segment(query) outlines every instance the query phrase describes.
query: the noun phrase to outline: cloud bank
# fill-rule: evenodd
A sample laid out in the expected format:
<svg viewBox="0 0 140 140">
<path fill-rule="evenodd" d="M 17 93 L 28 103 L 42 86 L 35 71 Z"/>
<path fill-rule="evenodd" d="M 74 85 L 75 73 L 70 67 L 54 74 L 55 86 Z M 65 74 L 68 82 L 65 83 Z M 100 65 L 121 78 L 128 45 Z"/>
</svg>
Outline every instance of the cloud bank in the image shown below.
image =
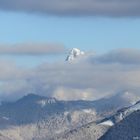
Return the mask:
<svg viewBox="0 0 140 140">
<path fill-rule="evenodd" d="M 124 49 L 120 49 L 112 51 L 108 53 L 98 57 L 97 60 L 98 62 L 105 63 L 114 63 L 129 64 L 140 64 L 140 51 L 139 49 L 125 48 Z"/>
<path fill-rule="evenodd" d="M 1 43 L 0 48 L 0 55 L 6 55 L 4 54 L 8 55 L 6 54 L 10 55 L 8 54 L 13 55 L 40 55 L 55 54 L 61 54 L 65 52 L 66 52 L 66 48 L 61 44 L 46 44 L 48 43 L 41 44 L 25 43 L 27 44 L 23 44 L 9 45 L 2 45 Z"/>
<path fill-rule="evenodd" d="M 77 60 L 72 63 L 65 62 L 45 63 L 34 68 L 28 69 L 24 69 L 17 66 L 14 62 L 0 61 L 0 65 L 1 69 L 0 74 L 0 99 L 16 99 L 26 94 L 31 93 L 35 93 L 41 95 L 48 96 L 52 96 L 64 100 L 75 100 L 79 99 L 88 100 L 95 100 L 122 91 L 126 91 L 138 94 L 140 98 L 140 60 L 139 58 L 140 54 L 140 50 L 132 49 L 118 49 L 120 50 L 115 50 L 105 54 L 98 56 L 94 55 L 90 55 Z"/>
<path fill-rule="evenodd" d="M 0 0 L 0 9 L 3 10 L 8 11 L 8 10 L 25 12 L 34 13 L 48 14 L 52 15 L 63 16 L 102 16 L 121 17 L 127 16 L 130 17 L 139 17 L 140 15 L 140 1 L 138 0 L 50 0 L 24 0 Z"/>
</svg>

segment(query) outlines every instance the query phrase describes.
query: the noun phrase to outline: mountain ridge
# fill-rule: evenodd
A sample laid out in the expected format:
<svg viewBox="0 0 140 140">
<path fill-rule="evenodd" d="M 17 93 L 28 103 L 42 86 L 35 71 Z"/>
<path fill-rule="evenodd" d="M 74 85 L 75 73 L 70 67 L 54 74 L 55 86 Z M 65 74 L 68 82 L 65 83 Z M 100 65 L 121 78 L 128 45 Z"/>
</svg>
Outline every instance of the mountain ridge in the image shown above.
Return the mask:
<svg viewBox="0 0 140 140">
<path fill-rule="evenodd" d="M 10 140 L 53 140 L 51 139 L 58 140 L 86 140 L 85 138 L 87 137 L 87 140 L 92 140 L 94 138 L 98 138 L 104 134 L 111 126 L 105 125 L 98 123 L 105 118 L 107 118 L 115 113 L 119 109 L 126 105 L 130 104 L 130 101 L 125 100 L 125 94 L 118 94 L 107 97 L 109 98 L 104 98 L 94 101 L 79 100 L 75 101 L 64 101 L 58 100 L 52 97 L 47 97 L 38 95 L 31 93 L 33 94 L 28 94 L 16 101 L 3 104 L 0 105 L 0 124 L 1 122 L 0 131 L 1 137 L 4 138 L 4 137 Z M 83 136 L 83 131 L 86 136 Z M 31 130 L 27 132 L 28 128 Z M 78 137 L 76 136 L 78 133 Z"/>
</svg>

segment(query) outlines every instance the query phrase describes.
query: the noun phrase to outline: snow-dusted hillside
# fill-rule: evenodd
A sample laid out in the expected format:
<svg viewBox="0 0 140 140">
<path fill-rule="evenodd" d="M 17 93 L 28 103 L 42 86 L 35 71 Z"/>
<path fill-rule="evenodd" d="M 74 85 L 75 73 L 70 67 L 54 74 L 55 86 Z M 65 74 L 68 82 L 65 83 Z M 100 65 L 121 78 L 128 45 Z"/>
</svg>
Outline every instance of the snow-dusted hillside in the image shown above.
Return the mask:
<svg viewBox="0 0 140 140">
<path fill-rule="evenodd" d="M 139 109 L 139 102 L 134 105 L 119 111 L 115 113 L 117 110 L 122 108 L 131 104 L 131 101 L 126 98 L 126 93 L 121 93 L 94 101 L 85 101 L 81 100 L 77 101 L 61 101 L 54 98 L 48 97 L 44 97 L 33 94 L 29 94 L 18 100 L 14 102 L 2 103 L 0 107 L 0 134 L 2 140 L 5 138 L 5 140 L 57 140 L 55 139 L 64 140 L 89 140 L 96 139 L 103 135 L 112 125 L 107 125 L 112 123 L 110 123 L 110 119 L 115 118 L 118 123 L 116 116 L 120 116 L 120 112 L 122 112 L 129 115 L 130 113 Z"/>
<path fill-rule="evenodd" d="M 94 122 L 90 123 L 76 129 L 71 130 L 68 132 L 67 132 L 60 136 L 56 137 L 53 139 L 51 140 L 96 140 L 102 136 L 109 128 L 108 126 L 99 125 Z"/>
<path fill-rule="evenodd" d="M 140 101 L 135 104 L 128 107 L 123 108 L 119 110 L 112 116 L 108 118 L 106 118 L 100 123 L 103 125 L 111 125 L 112 126 L 121 121 L 132 113 L 136 111 L 139 111 L 140 109 Z"/>
<path fill-rule="evenodd" d="M 105 119 L 99 123 L 95 121 L 82 126 L 65 133 L 63 135 L 56 137 L 53 139 L 51 140 L 96 140 L 101 138 L 101 140 L 131 140 L 134 136 L 135 138 L 134 134 L 138 136 L 139 138 L 139 127 L 137 127 L 137 122 L 138 116 L 140 113 L 137 113 L 135 112 L 140 110 L 140 102 L 137 102 L 136 104 L 129 106 L 131 107 L 124 108 L 116 112 L 115 115 L 114 115 L 108 119 Z M 132 134 L 128 132 L 132 130 L 131 129 L 129 126 L 129 123 L 132 123 L 130 124 L 136 132 L 134 130 Z M 136 118 L 128 119 L 129 118 L 130 118 L 135 115 Z M 133 120 L 135 125 L 133 125 L 132 126 Z M 130 134 L 126 135 L 126 133 L 128 133 Z M 129 120 L 128 122 L 125 120 Z M 139 123 L 140 121 L 138 121 L 138 125 Z M 117 132 L 117 133 L 115 132 L 116 130 Z M 123 128 L 123 132 L 122 130 Z M 126 96 L 126 93 L 125 94 Z M 124 95 L 123 96 L 124 98 Z M 112 129 L 109 129 L 110 128 Z M 117 137 L 118 136 L 120 137 Z"/>
<path fill-rule="evenodd" d="M 103 136 L 98 140 L 139 140 L 140 138 L 140 111 L 134 111 L 133 113 L 129 115 L 121 121 L 113 126 L 108 132 L 103 135 L 105 136 Z"/>
<path fill-rule="evenodd" d="M 74 128 L 80 127 L 86 124 L 95 120 L 96 120 L 96 112 L 94 108 L 94 102 L 88 101 L 68 101 L 70 102 L 63 101 L 59 101 L 54 98 L 50 98 L 38 96 L 39 95 L 30 94 L 26 96 L 25 96 L 17 101 L 16 102 L 4 103 L 0 106 L 0 120 L 1 124 L 0 129 L 0 133 L 3 137 L 7 137 L 11 140 L 30 140 L 34 139 L 38 140 L 42 140 L 46 138 L 50 139 L 67 131 L 69 131 Z"/>
</svg>

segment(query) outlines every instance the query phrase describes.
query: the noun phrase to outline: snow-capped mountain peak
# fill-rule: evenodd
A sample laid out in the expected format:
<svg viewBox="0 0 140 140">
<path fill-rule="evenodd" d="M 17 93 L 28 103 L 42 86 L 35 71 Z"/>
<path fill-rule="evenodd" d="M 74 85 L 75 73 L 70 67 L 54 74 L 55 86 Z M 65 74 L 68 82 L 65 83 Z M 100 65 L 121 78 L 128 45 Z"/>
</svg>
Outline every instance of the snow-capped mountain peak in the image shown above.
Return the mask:
<svg viewBox="0 0 140 140">
<path fill-rule="evenodd" d="M 66 61 L 73 61 L 74 59 L 79 57 L 80 56 L 86 54 L 84 52 L 76 48 L 73 48 L 70 52 L 66 59 Z"/>
</svg>

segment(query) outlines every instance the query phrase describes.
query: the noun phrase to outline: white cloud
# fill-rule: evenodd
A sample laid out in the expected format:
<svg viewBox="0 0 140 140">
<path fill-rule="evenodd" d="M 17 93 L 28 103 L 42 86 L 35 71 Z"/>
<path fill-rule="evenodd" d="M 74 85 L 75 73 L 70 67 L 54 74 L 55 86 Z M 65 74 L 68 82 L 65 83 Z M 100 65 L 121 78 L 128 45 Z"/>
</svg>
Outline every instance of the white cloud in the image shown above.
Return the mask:
<svg viewBox="0 0 140 140">
<path fill-rule="evenodd" d="M 52 96 L 60 100 L 79 100 L 77 99 L 86 100 L 93 100 L 98 99 L 104 96 L 102 96 L 102 95 L 98 93 L 99 92 L 93 89 L 79 89 L 71 88 L 59 87 L 55 90 L 54 91 Z"/>
<path fill-rule="evenodd" d="M 1 85 L 0 98 L 16 98 L 28 93 L 31 92 L 42 95 L 49 96 L 54 96 L 60 99 L 70 100 L 75 99 L 82 99 L 91 100 L 91 99 L 95 100 L 108 95 L 116 93 L 119 91 L 129 91 L 138 94 L 140 97 L 140 63 L 137 62 L 138 54 L 140 54 L 140 51 L 136 50 L 130 51 L 120 51 L 116 50 L 118 57 L 113 58 L 109 57 L 111 53 L 106 54 L 99 57 L 97 56 L 92 57 L 91 55 L 88 57 L 84 57 L 84 60 L 81 59 L 78 63 L 69 63 L 63 62 L 57 63 L 43 64 L 35 68 L 26 70 L 21 70 L 14 65 L 11 71 L 6 71 L 0 72 L 0 79 L 2 83 Z M 108 57 L 108 61 L 102 61 L 102 57 L 104 60 L 104 56 Z M 119 53 L 120 55 L 125 57 L 125 61 L 123 57 L 119 58 Z M 132 56 L 136 56 L 134 60 Z M 8 62 L 7 64 L 5 64 L 7 68 Z M 113 54 L 116 52 L 114 50 Z M 126 55 L 127 57 L 127 62 L 126 59 Z M 135 54 L 136 51 L 136 55 Z"/>
</svg>

